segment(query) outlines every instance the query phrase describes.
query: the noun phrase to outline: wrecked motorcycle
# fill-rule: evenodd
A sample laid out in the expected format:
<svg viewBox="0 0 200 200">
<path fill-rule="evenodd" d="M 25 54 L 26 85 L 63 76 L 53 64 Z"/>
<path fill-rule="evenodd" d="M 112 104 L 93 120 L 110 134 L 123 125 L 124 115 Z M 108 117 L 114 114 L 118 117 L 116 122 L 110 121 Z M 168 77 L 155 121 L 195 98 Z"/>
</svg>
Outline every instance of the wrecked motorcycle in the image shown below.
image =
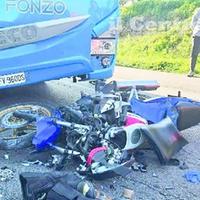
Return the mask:
<svg viewBox="0 0 200 200">
<path fill-rule="evenodd" d="M 65 106 L 59 109 L 60 117 L 55 118 L 41 117 L 33 115 L 29 113 L 21 112 L 15 112 L 14 116 L 18 118 L 22 118 L 28 122 L 36 121 L 37 128 L 37 132 L 33 139 L 33 143 L 37 150 L 43 150 L 47 148 L 53 148 L 63 155 L 62 163 L 70 156 L 80 157 L 82 163 L 79 167 L 78 171 L 82 174 L 90 173 L 97 178 L 100 178 L 107 173 L 107 178 L 111 173 L 119 174 L 121 168 L 130 167 L 135 159 L 128 159 L 125 157 L 123 151 L 127 149 L 127 144 L 130 145 L 126 140 L 126 138 L 130 138 L 131 131 L 130 126 L 125 129 L 116 128 L 124 125 L 127 115 L 127 104 L 123 103 L 121 99 L 121 95 L 116 93 L 114 94 L 107 94 L 99 93 L 94 96 L 89 96 L 82 94 L 81 99 L 71 106 Z M 115 128 L 118 133 L 114 133 L 120 137 L 121 132 L 126 133 L 122 137 L 122 141 L 116 139 L 113 134 L 113 139 L 109 138 Z M 54 145 L 59 138 L 63 138 L 62 143 L 63 147 Z M 142 137 L 140 133 L 139 138 L 138 145 L 142 144 Z M 137 137 L 134 141 L 137 143 Z M 60 163 L 59 169 L 62 165 Z"/>
<path fill-rule="evenodd" d="M 119 175 L 125 176 L 130 172 L 130 168 L 135 161 L 133 154 L 133 150 L 137 148 L 147 139 L 150 143 L 163 164 L 169 161 L 171 157 L 187 143 L 181 136 L 171 120 L 167 118 L 159 123 L 154 125 L 149 125 L 145 119 L 131 112 L 131 101 L 133 97 L 137 97 L 137 93 L 138 89 L 146 90 L 151 89 L 156 89 L 159 85 L 153 82 L 149 83 L 150 87 L 145 87 L 145 83 L 121 82 L 114 82 L 107 84 L 97 81 L 95 95 L 90 95 L 82 94 L 80 99 L 70 106 L 65 106 L 58 108 L 55 117 L 43 117 L 31 114 L 32 113 L 18 111 L 14 112 L 14 117 L 26 120 L 28 124 L 36 120 L 37 132 L 33 139 L 33 144 L 38 151 L 44 150 L 50 148 L 59 152 L 63 157 L 57 167 L 57 169 L 61 169 L 65 164 L 66 160 L 75 157 L 80 160 L 80 164 L 76 171 L 83 175 L 89 175 L 96 179 L 104 179 Z"/>
</svg>

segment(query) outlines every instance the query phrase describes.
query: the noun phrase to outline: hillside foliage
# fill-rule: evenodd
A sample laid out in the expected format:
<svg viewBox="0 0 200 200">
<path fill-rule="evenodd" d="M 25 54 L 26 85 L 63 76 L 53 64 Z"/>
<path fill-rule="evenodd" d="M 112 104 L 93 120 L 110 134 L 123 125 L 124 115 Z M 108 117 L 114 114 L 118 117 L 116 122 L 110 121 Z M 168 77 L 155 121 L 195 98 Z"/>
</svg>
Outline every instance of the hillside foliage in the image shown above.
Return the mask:
<svg viewBox="0 0 200 200">
<path fill-rule="evenodd" d="M 200 7 L 200 0 L 141 0 L 133 5 L 128 7 L 122 8 L 122 21 L 126 21 L 131 17 L 138 16 L 147 17 L 152 19 L 161 21 L 170 20 L 176 20 L 177 24 L 172 27 L 168 31 L 164 32 L 159 32 L 151 34 L 148 34 L 137 36 L 126 35 L 120 38 L 118 57 L 118 64 L 125 66 L 132 67 L 150 69 L 171 72 L 177 72 L 184 73 L 188 71 L 189 61 L 191 46 L 191 31 L 189 27 L 192 16 L 196 8 Z"/>
<path fill-rule="evenodd" d="M 154 19 L 155 20 L 171 20 L 178 19 L 182 20 L 186 19 L 191 16 L 193 12 L 196 8 L 200 6 L 200 0 L 141 0 L 136 3 L 135 2 L 132 6 L 126 7 L 122 7 L 121 11 L 122 15 L 122 20 L 126 20 L 128 18 L 136 16 L 142 16 Z"/>
</svg>

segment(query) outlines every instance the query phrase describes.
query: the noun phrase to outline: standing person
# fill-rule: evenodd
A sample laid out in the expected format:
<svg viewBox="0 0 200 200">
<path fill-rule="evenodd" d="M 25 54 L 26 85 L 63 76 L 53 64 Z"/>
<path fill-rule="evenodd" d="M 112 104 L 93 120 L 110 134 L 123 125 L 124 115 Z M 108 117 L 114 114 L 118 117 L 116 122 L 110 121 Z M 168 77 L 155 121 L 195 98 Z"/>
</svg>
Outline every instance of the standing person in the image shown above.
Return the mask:
<svg viewBox="0 0 200 200">
<path fill-rule="evenodd" d="M 200 52 L 200 8 L 198 8 L 195 13 L 192 20 L 191 28 L 193 32 L 193 44 L 192 49 L 191 56 L 190 73 L 189 71 L 188 77 L 193 77 L 195 73 L 195 69 L 197 61 L 198 56 Z"/>
</svg>

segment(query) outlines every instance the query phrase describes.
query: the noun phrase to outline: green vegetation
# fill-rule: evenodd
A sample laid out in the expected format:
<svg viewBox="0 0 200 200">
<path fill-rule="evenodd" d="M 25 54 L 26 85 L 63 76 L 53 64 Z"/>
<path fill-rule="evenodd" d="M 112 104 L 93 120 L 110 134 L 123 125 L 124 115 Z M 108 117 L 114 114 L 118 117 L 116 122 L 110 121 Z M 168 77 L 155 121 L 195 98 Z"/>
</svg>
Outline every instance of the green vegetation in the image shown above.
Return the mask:
<svg viewBox="0 0 200 200">
<path fill-rule="evenodd" d="M 127 8 L 122 8 L 122 19 L 124 24 L 131 17 L 136 16 L 151 17 L 151 19 L 157 19 L 161 21 L 178 19 L 180 22 L 173 27 L 167 32 L 161 32 L 153 34 L 148 34 L 140 36 L 133 36 L 127 35 L 121 38 L 120 39 L 118 55 L 118 64 L 129 67 L 141 68 L 172 72 L 184 73 L 188 71 L 190 51 L 191 47 L 191 32 L 189 28 L 191 17 L 194 11 L 199 5 L 200 8 L 200 0 L 141 0 L 132 6 Z"/>
<path fill-rule="evenodd" d="M 200 6 L 200 0 L 140 0 L 132 6 L 128 7 L 123 7 L 122 10 L 122 20 L 126 20 L 131 17 L 138 16 L 150 17 L 151 18 L 155 20 L 164 20 L 182 19 L 180 20 L 186 19 L 191 16 L 194 10 L 199 6 Z"/>
<path fill-rule="evenodd" d="M 144 35 L 145 36 L 127 36 L 120 39 L 118 55 L 118 64 L 123 66 L 139 68 L 150 69 L 171 72 L 179 72 L 184 73 L 188 71 L 190 51 L 191 47 L 191 33 L 185 24 L 188 24 L 184 22 L 184 23 L 178 25 L 169 31 L 160 33 Z"/>
</svg>

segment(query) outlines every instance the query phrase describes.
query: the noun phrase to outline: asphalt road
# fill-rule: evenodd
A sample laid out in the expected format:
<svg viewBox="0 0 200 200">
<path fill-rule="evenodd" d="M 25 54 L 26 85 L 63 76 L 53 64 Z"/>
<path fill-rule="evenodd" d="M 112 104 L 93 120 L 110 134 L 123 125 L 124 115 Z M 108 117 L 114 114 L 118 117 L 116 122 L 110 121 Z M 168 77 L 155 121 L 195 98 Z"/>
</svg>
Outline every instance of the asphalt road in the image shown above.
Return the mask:
<svg viewBox="0 0 200 200">
<path fill-rule="evenodd" d="M 189 143 L 184 149 L 179 152 L 176 156 L 180 161 L 185 162 L 190 169 L 182 170 L 177 166 L 161 166 L 157 158 L 153 152 L 149 151 L 145 152 L 146 160 L 148 164 L 147 173 L 133 172 L 126 177 L 119 177 L 101 182 L 95 182 L 96 186 L 105 192 L 119 200 L 123 200 L 122 195 L 124 188 L 128 188 L 134 191 L 135 200 L 189 200 L 187 199 L 195 200 L 199 200 L 200 194 L 200 184 L 196 184 L 188 183 L 183 176 L 185 172 L 192 170 L 196 170 L 200 171 L 200 159 L 199 155 L 200 151 L 200 126 L 196 126 L 182 133 Z M 52 81 L 45 84 L 41 84 L 31 87 L 27 87 L 9 90 L 0 91 L 1 105 L 6 105 L 11 103 L 14 101 L 22 101 L 28 99 L 32 101 L 49 102 L 58 105 L 70 103 L 77 99 L 80 95 L 80 91 L 91 92 L 93 91 L 91 86 L 87 83 L 83 83 L 73 84 L 66 79 L 58 81 Z M 19 151 L 0 151 L 0 167 L 6 166 L 14 171 L 14 178 L 6 182 L 0 182 L 0 200 L 22 200 L 19 181 L 18 178 L 18 174 L 25 171 L 45 172 L 50 170 L 41 166 L 28 166 L 26 167 L 21 164 L 27 157 L 29 149 L 25 150 Z M 143 77 L 143 71 L 125 71 L 118 67 L 115 77 L 119 77 L 121 79 L 128 79 L 136 77 L 139 79 Z M 167 88 L 169 88 L 172 93 L 179 89 L 177 85 L 168 79 L 166 82 Z M 186 89 L 182 88 L 184 96 L 189 93 L 187 87 Z M 6 154 L 10 155 L 7 161 L 4 156 Z M 148 79 L 154 77 L 152 75 L 147 77 Z M 199 98 L 199 92 L 197 92 L 197 96 L 193 96 Z M 161 78 L 159 74 L 158 78 Z M 161 94 L 163 93 L 159 92 L 157 93 Z"/>
<path fill-rule="evenodd" d="M 196 76 L 192 78 L 188 78 L 187 75 L 177 74 L 163 72 L 144 70 L 131 68 L 117 67 L 115 71 L 115 73 L 113 79 L 118 80 L 156 80 L 160 83 L 161 87 L 156 91 L 154 92 L 155 94 L 166 95 L 170 94 L 171 95 L 177 95 L 179 90 L 180 91 L 181 91 L 183 97 L 187 97 L 198 100 L 200 101 L 200 77 Z"/>
</svg>

